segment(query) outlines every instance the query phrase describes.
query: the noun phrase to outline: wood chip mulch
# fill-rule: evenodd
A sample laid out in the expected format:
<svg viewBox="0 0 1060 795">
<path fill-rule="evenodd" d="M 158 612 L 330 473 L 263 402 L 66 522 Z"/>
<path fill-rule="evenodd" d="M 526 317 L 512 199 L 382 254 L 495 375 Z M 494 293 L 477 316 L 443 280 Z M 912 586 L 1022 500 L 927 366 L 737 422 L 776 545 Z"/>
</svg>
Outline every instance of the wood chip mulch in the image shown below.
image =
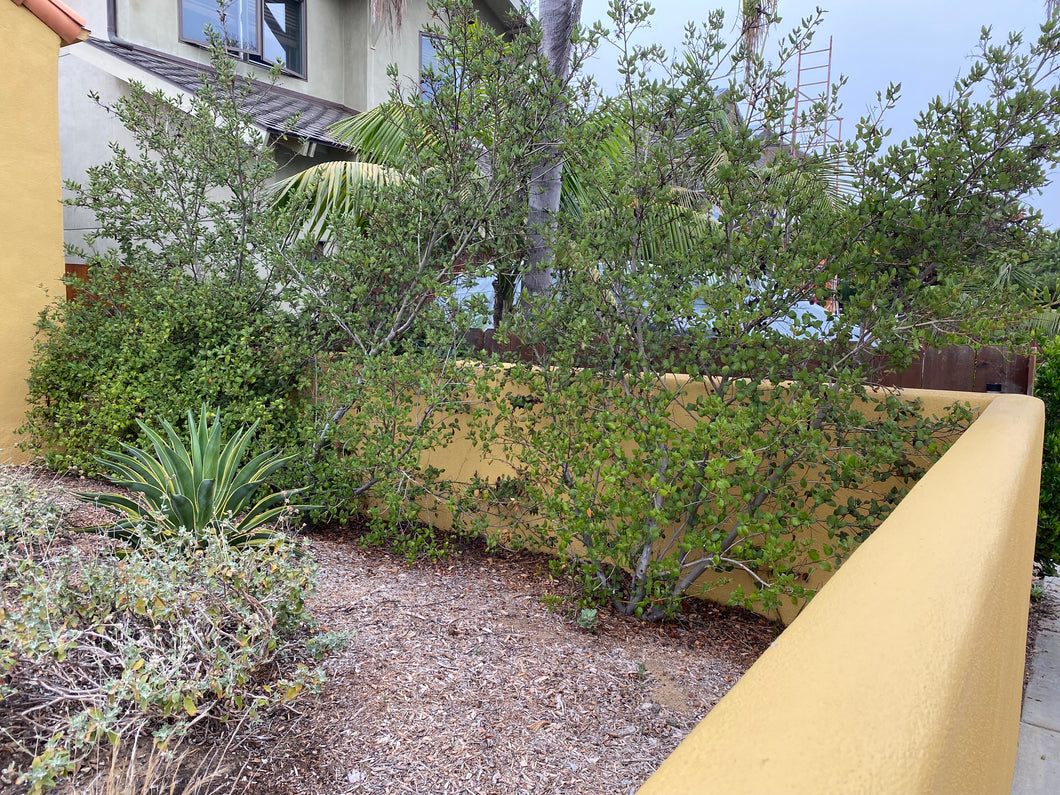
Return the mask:
<svg viewBox="0 0 1060 795">
<path fill-rule="evenodd" d="M 331 795 L 335 793 L 495 793 L 633 793 L 776 637 L 776 626 L 752 614 L 707 603 L 692 604 L 672 623 L 656 626 L 600 609 L 594 634 L 578 626 L 571 585 L 550 575 L 546 557 L 471 545 L 441 562 L 407 565 L 401 557 L 361 545 L 349 531 L 311 534 L 312 550 L 320 567 L 319 587 L 310 607 L 324 628 L 351 632 L 350 644 L 327 659 L 328 681 L 319 697 L 299 700 L 243 731 L 228 747 L 233 768 L 227 791 L 283 795 Z M 44 484 L 72 510 L 66 521 L 75 526 L 100 521 L 66 494 L 71 490 L 102 490 L 105 484 L 65 477 Z"/>
<path fill-rule="evenodd" d="M 219 738 L 225 749 L 224 783 L 209 791 L 293 795 L 330 795 L 334 793 L 491 793 L 633 793 L 775 638 L 779 628 L 749 613 L 692 600 L 675 622 L 657 626 L 602 610 L 593 634 L 578 626 L 571 585 L 550 575 L 546 557 L 469 545 L 443 562 L 408 565 L 401 557 L 360 544 L 355 533 L 334 530 L 309 536 L 320 570 L 319 587 L 310 607 L 323 627 L 350 632 L 352 642 L 327 660 L 328 681 L 319 697 L 300 700 L 232 736 Z M 105 521 L 104 514 L 75 500 L 72 490 L 114 490 L 109 484 L 29 470 L 66 510 L 67 525 L 82 526 Z M 1060 611 L 1060 606 L 1047 597 L 1029 604 L 1028 666 L 1041 620 Z"/>
<path fill-rule="evenodd" d="M 541 602 L 544 594 L 566 595 L 566 585 L 550 578 L 542 558 L 505 552 L 467 551 L 442 563 L 412 566 L 379 550 L 365 550 L 338 534 L 314 539 L 313 548 L 321 567 L 320 590 L 312 608 L 325 627 L 353 631 L 352 644 L 328 662 L 329 681 L 318 701 L 287 722 L 275 721 L 260 737 L 248 766 L 251 791 L 275 793 L 622 793 L 636 790 L 776 636 L 774 626 L 746 614 L 706 605 L 669 626 L 652 626 L 601 611 L 595 635 L 580 628 L 566 610 L 551 611 Z"/>
</svg>

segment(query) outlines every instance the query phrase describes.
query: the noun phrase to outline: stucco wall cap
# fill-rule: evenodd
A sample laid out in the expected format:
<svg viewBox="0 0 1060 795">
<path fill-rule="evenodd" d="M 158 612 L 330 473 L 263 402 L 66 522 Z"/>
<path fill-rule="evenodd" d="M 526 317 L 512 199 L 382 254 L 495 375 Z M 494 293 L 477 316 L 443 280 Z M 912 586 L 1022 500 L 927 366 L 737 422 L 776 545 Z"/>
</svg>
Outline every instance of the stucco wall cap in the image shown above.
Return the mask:
<svg viewBox="0 0 1060 795">
<path fill-rule="evenodd" d="M 86 20 L 59 0 L 11 0 L 16 5 L 23 6 L 37 17 L 60 37 L 63 46 L 86 40 L 91 32 L 84 27 Z"/>
</svg>

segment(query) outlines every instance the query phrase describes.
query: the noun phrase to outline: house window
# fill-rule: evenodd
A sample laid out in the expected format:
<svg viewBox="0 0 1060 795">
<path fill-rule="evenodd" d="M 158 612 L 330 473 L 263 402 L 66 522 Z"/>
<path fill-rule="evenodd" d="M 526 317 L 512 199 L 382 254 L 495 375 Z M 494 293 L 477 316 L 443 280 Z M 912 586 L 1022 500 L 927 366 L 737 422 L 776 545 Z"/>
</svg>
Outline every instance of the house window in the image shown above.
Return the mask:
<svg viewBox="0 0 1060 795">
<path fill-rule="evenodd" d="M 433 36 L 420 32 L 420 72 L 421 96 L 427 99 L 432 99 L 434 94 L 434 87 L 424 74 L 428 68 L 435 70 L 439 65 L 437 43 Z"/>
<path fill-rule="evenodd" d="M 233 55 L 250 62 L 269 67 L 280 61 L 285 72 L 298 76 L 305 76 L 305 0 L 228 0 L 224 7 L 224 21 L 221 20 L 216 0 L 180 0 L 180 39 L 187 42 L 202 45 L 209 44 L 205 31 L 207 26 L 223 35 L 226 47 Z"/>
</svg>

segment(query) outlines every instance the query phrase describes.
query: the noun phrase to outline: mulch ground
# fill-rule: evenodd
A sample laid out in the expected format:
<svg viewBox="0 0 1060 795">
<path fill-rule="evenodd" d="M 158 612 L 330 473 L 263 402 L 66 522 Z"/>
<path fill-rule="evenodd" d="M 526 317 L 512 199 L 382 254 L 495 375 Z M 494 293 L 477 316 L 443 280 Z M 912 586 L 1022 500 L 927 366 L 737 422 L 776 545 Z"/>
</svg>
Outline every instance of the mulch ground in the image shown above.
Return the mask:
<svg viewBox="0 0 1060 795">
<path fill-rule="evenodd" d="M 329 681 L 319 699 L 293 716 L 273 721 L 245 746 L 251 751 L 245 775 L 251 791 L 274 793 L 633 793 L 776 636 L 775 626 L 748 614 L 706 604 L 684 614 L 674 624 L 654 626 L 602 611 L 592 634 L 576 624 L 573 608 L 546 606 L 545 602 L 571 604 L 568 586 L 550 576 L 544 558 L 472 547 L 441 563 L 411 566 L 382 551 L 361 548 L 348 537 L 334 533 L 312 539 L 321 568 L 320 590 L 312 608 L 325 627 L 353 632 L 350 647 L 328 661 Z"/>
<path fill-rule="evenodd" d="M 327 660 L 328 681 L 319 697 L 301 700 L 226 738 L 203 738 L 203 751 L 224 747 L 223 776 L 198 791 L 297 795 L 345 793 L 600 793 L 633 793 L 776 637 L 778 627 L 748 612 L 692 601 L 673 623 L 651 624 L 601 609 L 592 633 L 579 625 L 572 586 L 551 574 L 545 557 L 468 543 L 444 561 L 409 565 L 401 557 L 360 544 L 356 532 L 334 530 L 309 536 L 320 569 L 319 587 L 310 607 L 323 627 L 350 632 L 350 643 Z M 36 473 L 37 480 L 68 508 L 66 523 L 77 527 L 101 521 L 101 516 L 72 498 L 71 490 L 103 490 L 103 483 Z"/>
</svg>

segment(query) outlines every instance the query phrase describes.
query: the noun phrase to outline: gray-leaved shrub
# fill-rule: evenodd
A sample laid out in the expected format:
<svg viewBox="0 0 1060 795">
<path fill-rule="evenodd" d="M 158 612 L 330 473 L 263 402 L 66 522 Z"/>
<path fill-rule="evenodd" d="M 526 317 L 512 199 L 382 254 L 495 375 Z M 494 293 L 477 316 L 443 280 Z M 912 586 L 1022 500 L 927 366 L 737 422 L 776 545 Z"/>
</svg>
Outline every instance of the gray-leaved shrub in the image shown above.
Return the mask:
<svg viewBox="0 0 1060 795">
<path fill-rule="evenodd" d="M 247 550 L 234 549 L 221 531 L 196 537 L 180 532 L 162 544 L 145 535 L 138 555 L 120 555 L 114 546 L 81 548 L 64 541 L 41 543 L 46 531 L 29 511 L 20 533 L 0 540 L 0 731 L 11 754 L 8 769 L 33 792 L 44 792 L 72 771 L 99 745 L 147 735 L 163 746 L 200 724 L 215 726 L 290 700 L 322 683 L 323 673 L 310 658 L 334 645 L 330 637 L 316 635 L 305 603 L 314 586 L 316 567 L 301 544 L 283 541 Z M 6 483 L 0 490 L 0 506 L 5 507 L 13 490 Z"/>
</svg>

